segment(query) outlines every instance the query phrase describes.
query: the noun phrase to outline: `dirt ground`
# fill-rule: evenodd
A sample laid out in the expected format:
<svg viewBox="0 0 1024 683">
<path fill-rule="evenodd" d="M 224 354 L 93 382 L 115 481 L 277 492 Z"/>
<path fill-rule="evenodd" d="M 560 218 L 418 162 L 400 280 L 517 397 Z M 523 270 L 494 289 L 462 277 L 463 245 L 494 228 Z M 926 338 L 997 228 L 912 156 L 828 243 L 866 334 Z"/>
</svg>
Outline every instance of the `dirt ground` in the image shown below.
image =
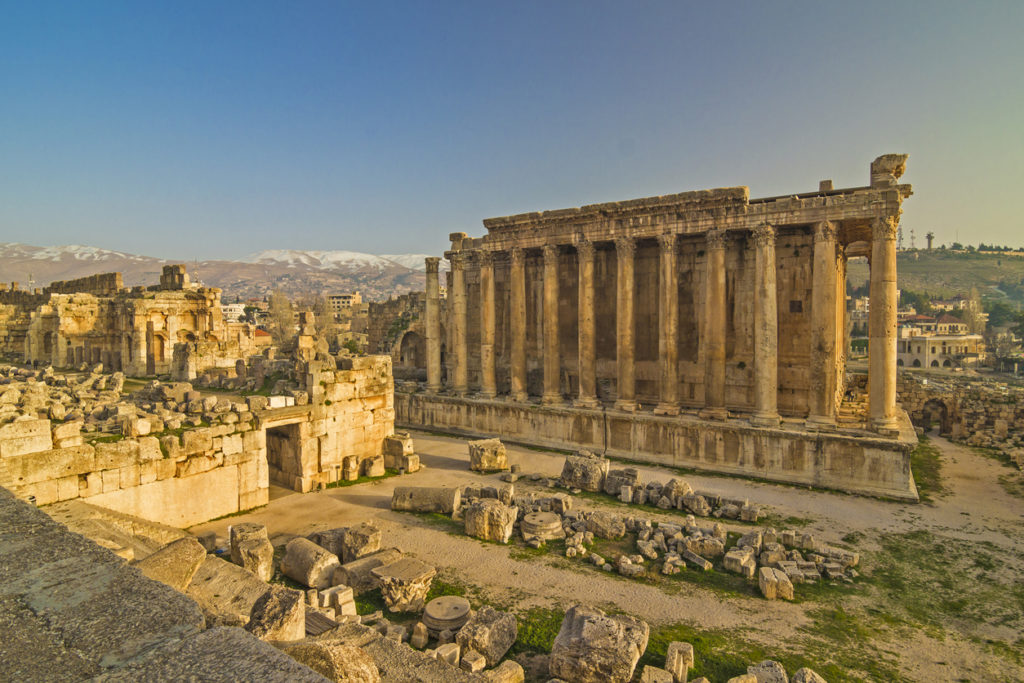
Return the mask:
<svg viewBox="0 0 1024 683">
<path fill-rule="evenodd" d="M 749 592 L 739 593 L 697 583 L 628 581 L 554 554 L 539 555 L 458 535 L 428 517 L 389 511 L 391 494 L 396 485 L 457 485 L 498 480 L 497 476 L 469 472 L 466 440 L 413 432 L 416 450 L 426 468 L 414 474 L 302 495 L 274 487 L 269 505 L 250 513 L 193 527 L 195 533 L 212 530 L 225 538 L 229 524 L 250 520 L 266 524 L 276 545 L 317 530 L 371 521 L 383 529 L 384 543 L 436 565 L 442 576 L 477 588 L 486 599 L 523 609 L 584 603 L 624 611 L 656 625 L 683 624 L 728 635 L 731 641 L 769 652 L 797 652 L 822 663 L 866 662 L 862 669 L 850 671 L 850 679 L 889 677 L 920 681 L 987 680 L 1024 680 L 1022 627 L 1024 554 L 1024 500 L 1009 493 L 998 481 L 1011 471 L 994 459 L 934 436 L 930 441 L 941 461 L 941 486 L 932 503 L 908 504 L 734 478 L 685 473 L 692 488 L 748 500 L 769 508 L 771 525 L 813 533 L 816 538 L 861 552 L 861 578 L 852 587 L 796 586 L 797 602 L 767 601 Z M 522 472 L 558 476 L 565 455 L 509 446 L 509 461 L 521 465 Z M 577 497 L 575 507 L 590 509 L 604 505 L 626 515 L 661 518 L 655 508 L 620 505 L 611 498 Z M 664 468 L 639 466 L 647 479 L 666 480 L 680 473 Z M 521 490 L 550 490 L 526 477 L 515 484 Z M 747 532 L 751 525 L 726 524 L 730 531 Z M 867 665 L 876 658 L 884 667 L 876 670 Z"/>
</svg>

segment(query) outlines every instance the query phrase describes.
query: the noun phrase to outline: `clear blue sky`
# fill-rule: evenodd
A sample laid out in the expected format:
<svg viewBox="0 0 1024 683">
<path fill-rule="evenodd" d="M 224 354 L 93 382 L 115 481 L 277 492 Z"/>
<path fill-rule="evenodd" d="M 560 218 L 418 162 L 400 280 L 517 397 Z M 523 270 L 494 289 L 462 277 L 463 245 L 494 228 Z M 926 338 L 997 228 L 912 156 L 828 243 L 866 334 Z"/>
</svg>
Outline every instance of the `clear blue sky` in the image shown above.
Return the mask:
<svg viewBox="0 0 1024 683">
<path fill-rule="evenodd" d="M 449 231 L 482 234 L 481 218 L 718 186 L 749 185 L 753 196 L 810 191 L 825 177 L 842 187 L 867 183 L 869 161 L 882 152 L 910 153 L 906 180 L 916 188 L 903 213 L 905 234 L 934 230 L 939 240 L 1024 244 L 1024 227 L 1015 203 L 1024 185 L 1024 2 L 362 2 L 34 2 L 0 0 L 0 240 L 44 245 L 78 243 L 177 259 L 233 257 L 268 248 L 343 249 L 381 253 L 443 251 Z"/>
</svg>

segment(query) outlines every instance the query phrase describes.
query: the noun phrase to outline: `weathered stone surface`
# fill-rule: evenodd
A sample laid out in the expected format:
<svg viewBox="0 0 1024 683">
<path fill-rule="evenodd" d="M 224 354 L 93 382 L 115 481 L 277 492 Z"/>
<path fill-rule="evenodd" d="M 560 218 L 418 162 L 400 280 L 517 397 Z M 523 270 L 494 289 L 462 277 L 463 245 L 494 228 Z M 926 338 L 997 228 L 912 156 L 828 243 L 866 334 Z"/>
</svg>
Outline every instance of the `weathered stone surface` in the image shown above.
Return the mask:
<svg viewBox="0 0 1024 683">
<path fill-rule="evenodd" d="M 341 559 L 343 563 L 348 563 L 365 556 L 373 554 L 380 550 L 381 540 L 382 535 L 380 529 L 373 525 L 366 523 L 362 523 L 353 527 L 349 527 L 343 537 Z"/>
<path fill-rule="evenodd" d="M 597 683 L 601 682 L 624 683 L 631 679 L 637 663 L 647 646 L 649 631 L 647 624 L 637 619 L 623 615 L 609 616 L 600 610 L 577 605 L 567 611 L 560 630 L 553 644 L 549 665 L 551 676 L 581 683 Z"/>
<path fill-rule="evenodd" d="M 469 601 L 461 596 L 440 596 L 428 602 L 425 607 L 422 619 L 424 624 L 432 635 L 436 637 L 443 631 L 456 632 L 469 620 L 471 613 L 471 607 Z"/>
<path fill-rule="evenodd" d="M 333 572 L 332 584 L 343 584 L 352 588 L 354 593 L 358 595 L 377 588 L 380 584 L 378 579 L 373 575 L 372 570 L 384 565 L 389 564 L 401 558 L 401 553 L 395 548 L 388 548 L 342 565 Z"/>
<path fill-rule="evenodd" d="M 285 647 L 283 651 L 297 661 L 330 680 L 340 683 L 377 683 L 382 680 L 378 668 L 371 657 L 359 647 L 338 642 L 320 641 L 318 642 L 305 642 Z"/>
<path fill-rule="evenodd" d="M 186 590 L 186 594 L 198 603 L 206 617 L 207 625 L 234 626 L 244 627 L 248 621 L 255 602 L 266 593 L 268 586 L 251 572 L 227 560 L 208 555 L 199 568 Z"/>
<path fill-rule="evenodd" d="M 415 558 L 403 558 L 386 565 L 376 568 L 370 571 L 380 582 L 382 596 L 391 611 L 400 612 L 422 611 L 426 596 L 436 572 L 435 568 Z"/>
<path fill-rule="evenodd" d="M 632 488 L 637 486 L 642 485 L 639 472 L 636 468 L 625 468 L 623 469 L 609 469 L 605 477 L 603 488 L 605 493 L 609 495 L 618 496 L 622 495 L 622 487 L 627 486 Z"/>
<path fill-rule="evenodd" d="M 305 607 L 302 592 L 280 586 L 272 586 L 254 604 L 246 630 L 263 640 L 274 642 L 292 642 L 305 638 Z"/>
<path fill-rule="evenodd" d="M 624 520 L 620 517 L 612 513 L 604 511 L 595 511 L 586 519 L 586 529 L 596 537 L 608 540 L 616 540 L 621 538 L 625 535 L 626 529 Z"/>
<path fill-rule="evenodd" d="M 469 442 L 468 447 L 470 462 L 470 470 L 482 472 L 505 470 L 509 468 L 506 449 L 499 439 L 493 438 Z"/>
<path fill-rule="evenodd" d="M 348 527 L 342 527 L 318 531 L 313 533 L 308 536 L 309 540 L 342 559 L 344 554 L 344 543 L 345 535 L 348 531 Z"/>
<path fill-rule="evenodd" d="M 229 539 L 231 560 L 251 572 L 264 581 L 269 581 L 273 575 L 273 558 L 274 550 L 269 538 L 266 527 L 262 524 L 250 523 L 234 524 L 229 529 Z"/>
<path fill-rule="evenodd" d="M 537 539 L 543 541 L 566 537 L 559 515 L 554 512 L 532 512 L 525 515 L 520 522 L 520 530 L 524 540 Z"/>
<path fill-rule="evenodd" d="M 422 622 L 418 622 L 413 628 L 409 641 L 411 646 L 417 649 L 422 649 L 427 645 L 429 638 L 429 631 L 426 625 Z"/>
<path fill-rule="evenodd" d="M 754 665 L 748 666 L 747 673 L 755 676 L 758 683 L 789 683 L 789 678 L 783 666 L 778 662 L 771 660 L 766 660 Z"/>
<path fill-rule="evenodd" d="M 194 537 L 187 537 L 169 543 L 151 555 L 135 563 L 135 567 L 148 577 L 166 584 L 180 592 L 184 592 L 206 557 L 206 551 Z"/>
<path fill-rule="evenodd" d="M 338 557 L 305 538 L 295 538 L 288 542 L 281 564 L 282 573 L 305 586 L 319 589 L 329 587 L 332 583 L 334 572 L 340 565 Z"/>
<path fill-rule="evenodd" d="M 463 649 L 475 651 L 484 656 L 488 667 L 493 667 L 501 660 L 515 642 L 518 632 L 517 621 L 514 615 L 485 606 L 476 612 L 456 634 L 456 640 Z"/>
<path fill-rule="evenodd" d="M 666 670 L 648 665 L 645 665 L 641 674 L 641 683 L 674 683 L 673 676 Z"/>
<path fill-rule="evenodd" d="M 694 649 L 691 643 L 676 641 L 672 641 L 666 649 L 666 657 L 664 669 L 670 673 L 675 683 L 686 683 L 689 670 L 694 666 Z"/>
<path fill-rule="evenodd" d="M 523 667 L 515 661 L 508 660 L 491 670 L 484 672 L 485 680 L 491 683 L 524 683 L 525 679 L 525 673 Z"/>
<path fill-rule="evenodd" d="M 789 683 L 827 683 L 826 679 L 821 676 L 811 669 L 804 667 L 795 672 Z"/>
<path fill-rule="evenodd" d="M 436 655 L 437 659 L 453 666 L 457 666 L 460 660 L 461 648 L 457 643 L 446 643 L 438 646 L 436 650 Z"/>
<path fill-rule="evenodd" d="M 583 455 L 567 456 L 560 476 L 559 483 L 566 488 L 578 488 L 586 491 L 599 492 L 603 490 L 605 478 L 609 470 L 609 461 L 599 457 Z"/>
<path fill-rule="evenodd" d="M 459 668 L 472 673 L 476 673 L 482 671 L 486 665 L 486 660 L 481 654 L 471 650 L 467 651 L 463 649 L 463 653 Z"/>
<path fill-rule="evenodd" d="M 435 512 L 445 514 L 451 514 L 460 508 L 461 500 L 460 491 L 457 487 L 453 488 L 445 487 L 407 487 L 403 486 L 394 488 L 391 506 L 391 510 L 418 512 Z"/>
<path fill-rule="evenodd" d="M 790 600 L 794 598 L 793 586 L 789 578 L 783 571 L 768 567 L 761 567 L 758 571 L 758 576 L 759 588 L 763 596 L 767 599 L 772 600 L 776 598 Z"/>
<path fill-rule="evenodd" d="M 507 543 L 511 537 L 518 514 L 518 507 L 505 505 L 496 499 L 483 499 L 463 508 L 464 528 L 467 535 L 484 540 L 500 543 Z"/>
</svg>

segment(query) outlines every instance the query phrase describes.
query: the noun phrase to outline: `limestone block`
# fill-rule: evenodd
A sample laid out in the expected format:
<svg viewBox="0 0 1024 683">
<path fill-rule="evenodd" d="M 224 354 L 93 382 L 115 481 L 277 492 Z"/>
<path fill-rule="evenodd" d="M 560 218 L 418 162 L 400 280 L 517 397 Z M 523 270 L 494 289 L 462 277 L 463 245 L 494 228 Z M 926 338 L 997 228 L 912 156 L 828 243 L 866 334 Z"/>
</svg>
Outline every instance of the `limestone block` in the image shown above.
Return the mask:
<svg viewBox="0 0 1024 683">
<path fill-rule="evenodd" d="M 826 680 L 821 676 L 812 670 L 806 667 L 804 667 L 797 671 L 790 680 L 790 683 L 826 683 Z"/>
<path fill-rule="evenodd" d="M 205 548 L 193 537 L 185 537 L 169 543 L 152 554 L 133 565 L 148 577 L 166 584 L 180 592 L 184 592 L 207 556 Z"/>
<path fill-rule="evenodd" d="M 436 572 L 435 568 L 415 558 L 406 557 L 386 565 L 375 568 L 370 572 L 380 581 L 381 593 L 389 609 L 395 612 L 416 612 L 423 609 L 426 596 Z"/>
<path fill-rule="evenodd" d="M 508 469 L 508 463 L 506 449 L 498 438 L 487 439 L 468 442 L 468 447 L 470 462 L 470 470 L 487 472 Z"/>
<path fill-rule="evenodd" d="M 705 497 L 697 494 L 687 494 L 682 497 L 682 501 L 685 508 L 699 516 L 707 516 L 711 514 L 712 510 Z"/>
<path fill-rule="evenodd" d="M 104 443 L 96 443 L 94 447 L 96 456 L 96 468 L 102 470 L 111 470 L 134 464 L 138 461 L 138 455 L 139 443 L 133 439 L 123 439 L 119 441 Z"/>
<path fill-rule="evenodd" d="M 752 674 L 742 674 L 731 678 L 725 683 L 757 683 L 757 678 Z"/>
<path fill-rule="evenodd" d="M 756 571 L 756 563 L 753 553 L 753 549 L 748 547 L 730 549 L 725 555 L 723 561 L 724 570 L 742 575 L 746 578 L 753 578 Z"/>
<path fill-rule="evenodd" d="M 426 626 L 423 622 L 417 622 L 412 631 L 409 642 L 411 646 L 417 649 L 422 649 L 428 643 L 429 637 L 429 632 Z"/>
<path fill-rule="evenodd" d="M 226 435 L 222 437 L 221 449 L 224 455 L 226 456 L 238 454 L 243 452 L 243 438 L 241 434 L 234 434 L 230 435 Z"/>
<path fill-rule="evenodd" d="M 475 612 L 456 634 L 456 641 L 464 651 L 474 651 L 480 653 L 485 659 L 487 667 L 495 666 L 509 650 L 516 640 L 518 631 L 515 615 L 486 606 Z"/>
<path fill-rule="evenodd" d="M 617 540 L 623 537 L 626 532 L 625 522 L 622 518 L 612 513 L 604 511 L 595 511 L 586 519 L 586 529 L 596 537 L 608 540 Z"/>
<path fill-rule="evenodd" d="M 386 471 L 384 461 L 384 457 L 379 455 L 364 459 L 362 464 L 365 477 L 381 477 L 385 475 Z"/>
<path fill-rule="evenodd" d="M 102 492 L 107 493 L 119 490 L 120 486 L 120 478 L 119 469 L 101 471 L 102 485 Z"/>
<path fill-rule="evenodd" d="M 645 665 L 642 671 L 641 678 L 641 683 L 673 683 L 673 676 L 666 670 L 648 665 Z"/>
<path fill-rule="evenodd" d="M 79 497 L 80 493 L 80 479 L 79 475 L 71 475 L 57 480 L 57 499 L 60 501 L 70 500 Z"/>
<path fill-rule="evenodd" d="M 334 572 L 340 565 L 338 557 L 304 538 L 295 538 L 288 542 L 284 556 L 281 561 L 281 571 L 287 576 L 307 587 L 320 589 L 329 587 L 332 583 Z"/>
<path fill-rule="evenodd" d="M 464 528 L 467 535 L 484 540 L 500 543 L 507 543 L 513 532 L 514 525 L 518 516 L 518 508 L 506 505 L 495 499 L 483 499 L 463 508 Z"/>
<path fill-rule="evenodd" d="M 586 491 L 599 492 L 603 490 L 604 481 L 609 469 L 609 460 L 590 455 L 581 455 L 567 456 L 558 482 L 565 488 L 578 488 Z"/>
<path fill-rule="evenodd" d="M 0 458 L 51 450 L 53 445 L 50 421 L 46 419 L 24 418 L 19 418 L 14 421 L 0 427 Z"/>
<path fill-rule="evenodd" d="M 341 527 L 315 532 L 309 535 L 308 539 L 328 551 L 336 555 L 341 559 L 344 553 L 344 539 L 348 529 L 347 527 Z"/>
<path fill-rule="evenodd" d="M 567 611 L 552 648 L 549 663 L 549 670 L 552 677 L 582 683 L 625 683 L 631 680 L 637 663 L 648 645 L 649 627 L 643 621 L 623 615 L 610 616 L 598 609 L 575 605 Z"/>
<path fill-rule="evenodd" d="M 460 491 L 458 487 L 396 487 L 393 493 L 391 505 L 391 510 L 418 512 L 436 512 L 449 515 L 458 510 L 461 502 Z"/>
<path fill-rule="evenodd" d="M 378 552 L 380 548 L 382 535 L 380 529 L 373 525 L 366 523 L 361 523 L 353 527 L 348 528 L 342 538 L 340 559 L 344 563 L 348 563 L 365 556 Z"/>
<path fill-rule="evenodd" d="M 756 679 L 757 683 L 789 683 L 789 678 L 783 666 L 778 662 L 771 660 L 766 660 L 754 665 L 748 666 L 747 671 L 748 675 L 754 675 Z"/>
<path fill-rule="evenodd" d="M 342 462 L 342 478 L 346 481 L 354 481 L 358 479 L 359 475 L 359 461 L 357 457 L 353 455 L 345 457 Z"/>
<path fill-rule="evenodd" d="M 674 641 L 668 644 L 666 651 L 666 657 L 664 669 L 670 674 L 675 683 L 686 683 L 689 670 L 694 666 L 694 649 L 692 644 L 678 641 Z"/>
<path fill-rule="evenodd" d="M 384 455 L 404 456 L 414 454 L 413 440 L 410 434 L 406 433 L 397 433 L 384 439 Z"/>
<path fill-rule="evenodd" d="M 332 585 L 343 584 L 352 588 L 353 592 L 357 595 L 373 590 L 380 585 L 379 579 L 372 574 L 372 570 L 384 565 L 389 564 L 401 558 L 401 553 L 395 548 L 388 548 L 342 565 L 334 572 L 332 579 Z"/>
<path fill-rule="evenodd" d="M 484 672 L 485 679 L 490 683 L 524 683 L 525 679 L 525 672 L 522 666 L 518 663 L 512 660 L 508 660 L 493 669 Z"/>
<path fill-rule="evenodd" d="M 264 581 L 269 581 L 273 575 L 273 558 L 274 550 L 269 538 L 265 525 L 254 523 L 242 523 L 229 526 L 229 541 L 231 561 L 251 572 Z"/>
<path fill-rule="evenodd" d="M 186 455 L 191 455 L 201 453 L 212 450 L 213 444 L 213 436 L 210 430 L 203 428 L 192 429 L 182 433 L 181 440 L 183 450 Z"/>
<path fill-rule="evenodd" d="M 460 646 L 456 643 L 447 643 L 438 646 L 436 650 L 436 656 L 438 660 L 443 661 L 453 666 L 458 666 L 460 659 Z"/>
<path fill-rule="evenodd" d="M 783 571 L 769 567 L 761 567 L 758 572 L 758 579 L 760 591 L 765 598 L 770 600 L 778 598 L 782 599 L 791 600 L 794 598 L 793 586 L 789 578 Z"/>
<path fill-rule="evenodd" d="M 257 637 L 268 642 L 292 642 L 305 639 L 305 609 L 303 594 L 299 591 L 275 585 L 272 585 L 263 596 L 258 599 L 253 606 L 249 621 L 245 629 Z"/>
<path fill-rule="evenodd" d="M 638 470 L 634 468 L 626 468 L 624 469 L 610 469 L 605 477 L 604 486 L 604 492 L 609 495 L 619 496 L 622 495 L 622 487 L 636 487 L 642 485 Z M 632 494 L 632 488 L 630 490 L 630 498 Z"/>
<path fill-rule="evenodd" d="M 131 465 L 119 469 L 119 488 L 124 489 L 135 487 L 140 484 L 140 465 Z"/>
</svg>

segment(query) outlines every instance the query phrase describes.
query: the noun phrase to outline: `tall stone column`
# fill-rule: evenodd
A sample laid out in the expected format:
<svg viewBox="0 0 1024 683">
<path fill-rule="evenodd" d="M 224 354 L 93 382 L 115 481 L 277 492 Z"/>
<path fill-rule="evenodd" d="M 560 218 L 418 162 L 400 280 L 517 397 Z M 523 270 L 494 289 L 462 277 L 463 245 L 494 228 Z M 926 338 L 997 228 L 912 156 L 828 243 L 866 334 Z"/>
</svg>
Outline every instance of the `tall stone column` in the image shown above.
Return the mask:
<svg viewBox="0 0 1024 683">
<path fill-rule="evenodd" d="M 495 295 L 494 272 L 494 253 L 489 251 L 480 251 L 481 325 L 481 384 L 480 395 L 484 397 L 494 397 L 496 393 L 495 362 Z"/>
<path fill-rule="evenodd" d="M 892 216 L 876 219 L 872 226 L 872 256 L 870 266 L 869 341 L 869 412 L 872 427 L 881 432 L 888 432 L 897 428 L 896 409 L 897 351 L 897 277 L 896 254 L 897 219 Z"/>
<path fill-rule="evenodd" d="M 595 343 L 596 331 L 594 276 L 594 264 L 595 248 L 593 242 L 583 241 L 576 245 L 578 260 L 578 359 L 579 393 L 576 405 L 583 407 L 596 407 L 598 404 L 596 396 L 596 347 Z"/>
<path fill-rule="evenodd" d="M 725 229 L 712 229 L 706 233 L 706 277 L 704 319 L 705 363 L 705 407 L 700 414 L 705 418 L 725 420 L 728 415 L 725 405 L 726 275 L 725 256 L 726 240 Z"/>
<path fill-rule="evenodd" d="M 836 226 L 830 222 L 820 222 L 814 227 L 814 249 L 813 260 L 811 320 L 811 380 L 809 408 L 807 426 L 811 428 L 831 428 L 835 426 L 836 365 L 837 305 L 837 287 Z"/>
<path fill-rule="evenodd" d="M 450 352 L 453 358 L 452 378 L 450 382 L 452 391 L 458 395 L 464 395 L 467 391 L 468 382 L 467 378 L 468 360 L 467 325 L 467 296 L 465 278 L 465 268 L 468 257 L 466 252 L 453 252 L 450 260 L 452 271 L 452 291 L 449 296 L 452 309 L 450 337 L 452 341 Z"/>
<path fill-rule="evenodd" d="M 427 257 L 425 261 L 426 267 L 426 306 L 425 315 L 426 337 L 427 373 L 427 390 L 436 393 L 441 389 L 441 373 L 440 350 L 441 346 L 440 323 L 439 257 Z"/>
<path fill-rule="evenodd" d="M 510 278 L 510 380 L 512 399 L 516 401 L 527 401 L 526 361 L 525 353 L 526 341 L 525 254 L 523 248 L 515 247 L 510 250 L 511 261 Z"/>
<path fill-rule="evenodd" d="M 775 251 L 776 231 L 772 226 L 762 225 L 754 230 L 752 235 L 755 246 L 754 367 L 755 410 L 750 422 L 759 426 L 778 426 L 780 422 L 777 406 L 778 380 L 778 318 Z"/>
<path fill-rule="evenodd" d="M 675 415 L 679 414 L 678 397 L 679 376 L 678 369 L 678 280 L 677 238 L 676 234 L 663 234 L 658 236 L 660 256 L 659 287 L 659 354 L 661 370 L 660 402 L 654 411 L 658 414 L 667 415 Z"/>
<path fill-rule="evenodd" d="M 635 281 L 634 267 L 636 243 L 634 238 L 622 237 L 616 239 L 617 283 L 617 357 L 618 381 L 616 409 L 630 411 L 636 411 L 635 391 L 634 298 Z"/>
<path fill-rule="evenodd" d="M 562 402 L 560 387 L 559 322 L 558 310 L 559 300 L 558 268 L 559 262 L 558 247 L 554 245 L 546 245 L 543 250 L 544 267 L 543 282 L 543 354 L 543 370 L 544 386 L 542 400 L 544 404 L 556 404 Z"/>
</svg>

